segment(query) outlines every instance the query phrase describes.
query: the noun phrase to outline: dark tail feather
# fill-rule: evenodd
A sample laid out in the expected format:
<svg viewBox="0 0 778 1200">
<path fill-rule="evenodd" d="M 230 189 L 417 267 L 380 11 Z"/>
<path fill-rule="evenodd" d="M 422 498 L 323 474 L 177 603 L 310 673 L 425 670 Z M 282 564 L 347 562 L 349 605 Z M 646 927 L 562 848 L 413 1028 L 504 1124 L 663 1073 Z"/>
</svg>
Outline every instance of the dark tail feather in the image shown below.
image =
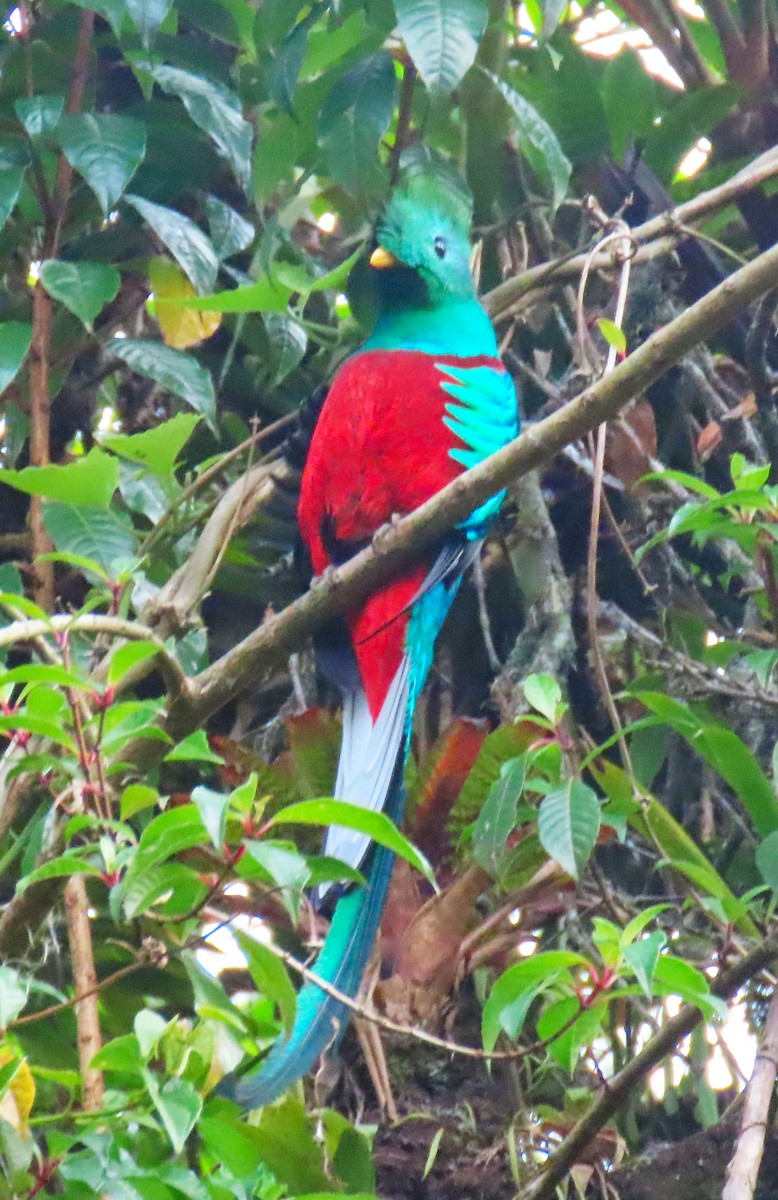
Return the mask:
<svg viewBox="0 0 778 1200">
<path fill-rule="evenodd" d="M 295 1024 L 288 1039 L 281 1038 L 273 1047 L 257 1073 L 238 1080 L 222 1090 L 246 1109 L 257 1108 L 272 1102 L 299 1078 L 308 1072 L 322 1053 L 337 1044 L 344 1032 L 351 1015 L 349 1008 L 312 983 L 306 983 L 299 993 Z M 327 937 L 313 968 L 314 972 L 352 999 L 357 993 L 374 945 L 387 895 L 395 855 L 380 845 L 372 849 L 366 887 L 353 890 L 338 900 Z M 404 752 L 401 745 L 384 811 L 397 822 L 401 821 L 404 799 L 402 783 Z"/>
</svg>

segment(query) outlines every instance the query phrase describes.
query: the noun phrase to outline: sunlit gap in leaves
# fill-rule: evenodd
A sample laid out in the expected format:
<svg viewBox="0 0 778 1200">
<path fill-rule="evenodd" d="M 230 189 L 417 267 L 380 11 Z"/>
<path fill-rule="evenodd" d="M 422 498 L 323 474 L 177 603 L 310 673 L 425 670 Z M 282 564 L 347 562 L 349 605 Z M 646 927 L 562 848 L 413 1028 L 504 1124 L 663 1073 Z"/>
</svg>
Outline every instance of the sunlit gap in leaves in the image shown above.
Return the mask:
<svg viewBox="0 0 778 1200">
<path fill-rule="evenodd" d="M 337 214 L 327 211 L 320 215 L 316 223 L 320 231 L 329 235 L 335 232 L 338 224 L 338 219 Z"/>
<path fill-rule="evenodd" d="M 9 14 L 3 25 L 6 32 L 11 36 L 19 35 L 22 31 L 23 27 L 23 16 L 19 7 L 15 7 Z"/>
<path fill-rule="evenodd" d="M 691 178 L 701 170 L 707 163 L 712 147 L 711 141 L 706 137 L 701 137 L 687 153 L 679 165 L 676 174 L 676 178 L 685 179 Z"/>
<path fill-rule="evenodd" d="M 239 913 L 228 925 L 213 922 L 204 926 L 202 934 L 205 943 L 196 953 L 197 960 L 208 973 L 217 978 L 226 969 L 247 969 L 246 959 L 234 936 L 234 930 L 239 930 L 246 933 L 256 941 L 270 944 L 273 940 L 272 930 L 261 918 Z M 248 891 L 244 883 L 234 882 L 225 887 L 225 895 L 248 896 Z M 242 993 L 238 993 L 231 998 L 235 1000 Z"/>
<path fill-rule="evenodd" d="M 27 281 L 28 286 L 33 287 L 38 283 L 40 273 L 40 269 L 42 264 L 41 260 L 32 260 L 29 264 L 28 268 Z"/>
<path fill-rule="evenodd" d="M 718 1025 L 708 1024 L 705 1028 L 706 1041 L 712 1050 L 705 1064 L 705 1079 L 713 1091 L 722 1091 L 733 1087 L 739 1091 L 750 1077 L 753 1070 L 758 1041 L 749 1027 L 743 1000 L 730 1007 L 726 1021 Z M 675 1054 L 649 1075 L 649 1086 L 654 1099 L 663 1100 L 669 1088 L 677 1088 L 690 1071 L 691 1039 L 686 1037 L 679 1045 Z M 677 1014 L 681 1007 L 681 998 L 671 996 L 666 999 L 655 1015 L 659 1024 Z M 636 1040 L 635 1052 L 639 1051 L 653 1032 L 646 1027 L 645 1036 L 639 1034 Z"/>
</svg>

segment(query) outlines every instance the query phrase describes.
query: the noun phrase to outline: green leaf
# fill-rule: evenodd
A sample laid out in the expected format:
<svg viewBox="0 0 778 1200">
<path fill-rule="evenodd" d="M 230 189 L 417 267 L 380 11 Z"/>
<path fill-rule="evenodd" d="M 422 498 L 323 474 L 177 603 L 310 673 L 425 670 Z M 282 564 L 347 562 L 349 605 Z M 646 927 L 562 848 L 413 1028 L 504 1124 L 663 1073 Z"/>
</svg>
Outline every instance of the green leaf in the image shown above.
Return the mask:
<svg viewBox="0 0 778 1200">
<path fill-rule="evenodd" d="M 206 762 L 220 765 L 224 764 L 224 759 L 210 748 L 205 730 L 196 730 L 181 741 L 166 755 L 164 761 L 168 762 L 177 761 Z"/>
<path fill-rule="evenodd" d="M 28 990 L 17 971 L 8 966 L 0 966 L 0 1031 L 5 1031 L 10 1023 L 18 1016 L 27 1002 Z"/>
<path fill-rule="evenodd" d="M 16 205 L 24 178 L 25 168 L 10 168 L 0 169 L 0 230 L 4 226 Z"/>
<path fill-rule="evenodd" d="M 43 509 L 43 523 L 57 550 L 75 554 L 94 560 L 103 568 L 110 578 L 114 578 L 115 564 L 134 558 L 137 550 L 136 538 L 129 518 L 112 509 L 91 507 L 83 507 L 46 500 Z"/>
<path fill-rule="evenodd" d="M 763 879 L 774 892 L 778 893 L 778 829 L 761 841 L 756 850 L 756 863 Z"/>
<path fill-rule="evenodd" d="M 599 318 L 597 322 L 598 327 L 603 337 L 608 344 L 621 354 L 626 354 L 627 346 L 626 336 L 623 330 L 611 320 L 607 318 Z"/>
<path fill-rule="evenodd" d="M 136 855 L 132 862 L 131 868 L 132 874 L 139 874 L 148 868 L 169 859 L 177 853 L 203 843 L 208 837 L 201 817 L 195 805 L 190 803 L 166 811 L 153 819 L 143 832 L 140 839 Z"/>
<path fill-rule="evenodd" d="M 119 1071 L 138 1075 L 142 1074 L 143 1062 L 137 1037 L 133 1034 L 127 1034 L 115 1038 L 105 1044 L 93 1058 L 90 1065 L 95 1069 Z"/>
<path fill-rule="evenodd" d="M 246 846 L 251 859 L 258 864 L 269 879 L 281 892 L 281 898 L 293 921 L 297 919 L 303 890 L 310 880 L 310 872 L 305 858 L 292 849 L 269 840 L 247 841 Z"/>
<path fill-rule="evenodd" d="M 651 132 L 656 111 L 656 83 L 645 67 L 636 50 L 625 48 L 607 63 L 602 80 L 602 96 L 608 122 L 613 158 L 620 163 L 630 146 L 635 146 Z"/>
<path fill-rule="evenodd" d="M 208 893 L 208 889 L 194 870 L 183 864 L 175 862 L 146 867 L 141 871 L 130 870 L 121 884 L 121 899 L 126 921 L 130 921 L 154 908 L 157 915 L 176 916 L 187 914 L 197 909 Z"/>
<path fill-rule="evenodd" d="M 496 880 L 500 877 L 506 856 L 507 840 L 516 823 L 517 806 L 523 790 L 526 773 L 526 758 L 521 756 L 503 764 L 498 781 L 492 786 L 477 820 L 473 832 L 473 856 L 476 862 Z"/>
<path fill-rule="evenodd" d="M 113 651 L 108 666 L 107 677 L 109 685 L 114 685 L 122 680 L 139 665 L 156 657 L 159 653 L 159 646 L 149 640 L 136 640 L 119 646 Z"/>
<path fill-rule="evenodd" d="M 485 0 L 395 0 L 395 10 L 400 32 L 407 49 L 428 89 L 434 93 L 448 94 L 455 88 L 474 61 L 480 37 L 487 23 L 488 11 Z"/>
<path fill-rule="evenodd" d="M 291 31 L 273 57 L 268 75 L 268 92 L 271 99 L 275 101 L 284 112 L 291 113 L 294 93 L 305 56 L 307 47 L 310 20 L 304 20 Z M 316 14 L 315 9 L 310 16 L 315 19 Z"/>
<path fill-rule="evenodd" d="M 285 311 L 294 288 L 283 286 L 279 280 L 264 276 L 252 283 L 203 296 L 175 299 L 167 299 L 165 303 L 199 311 L 223 313 L 279 312 Z"/>
<path fill-rule="evenodd" d="M 378 146 L 391 121 L 396 81 L 392 60 L 387 51 L 380 51 L 363 59 L 339 78 L 325 100 L 318 118 L 318 139 L 325 153 L 328 170 L 333 178 L 354 193 L 368 197 L 383 187 L 383 172 L 379 169 Z"/>
<path fill-rule="evenodd" d="M 49 132 L 57 125 L 64 111 L 65 99 L 64 94 L 42 94 L 31 97 L 20 97 L 14 101 L 14 109 L 27 134 L 31 138 L 35 138 Z"/>
<path fill-rule="evenodd" d="M 664 183 L 671 182 L 676 169 L 686 153 L 700 137 L 709 135 L 715 127 L 731 113 L 734 103 L 743 95 L 743 89 L 738 85 L 729 83 L 718 86 L 702 87 L 677 95 L 662 115 L 660 124 L 651 128 L 643 145 L 643 158 Z"/>
<path fill-rule="evenodd" d="M 256 233 L 254 226 L 234 209 L 215 196 L 207 196 L 206 201 L 206 209 L 209 225 L 212 245 L 220 262 L 247 249 L 255 239 Z"/>
<path fill-rule="evenodd" d="M 659 957 L 654 973 L 654 995 L 679 995 L 684 1002 L 698 1006 L 707 1016 L 723 1018 L 727 1013 L 727 1006 L 722 1000 L 711 993 L 708 979 L 702 972 L 687 962 L 672 955 L 664 954 Z"/>
<path fill-rule="evenodd" d="M 295 989 L 282 962 L 268 947 L 257 941 L 241 930 L 235 929 L 235 937 L 247 961 L 248 968 L 259 992 L 271 1000 L 278 1008 L 286 1037 L 290 1036 L 295 1020 L 297 999 Z"/>
<path fill-rule="evenodd" d="M 538 813 L 538 830 L 541 843 L 546 852 L 574 879 L 578 879 L 595 845 L 600 826 L 600 804 L 593 790 L 578 780 L 571 780 L 564 786 L 550 793 L 542 800 Z"/>
<path fill-rule="evenodd" d="M 526 156 L 534 170 L 547 173 L 551 180 L 554 206 L 558 206 L 566 193 L 572 169 L 571 163 L 563 152 L 555 133 L 533 105 L 505 81 L 487 71 L 486 75 L 492 80 L 514 115 L 521 150 Z"/>
<path fill-rule="evenodd" d="M 127 820 L 138 812 L 157 805 L 159 801 L 159 794 L 155 788 L 141 783 L 134 783 L 127 786 L 122 793 L 120 804 L 120 813 L 122 820 Z"/>
<path fill-rule="evenodd" d="M 0 323 L 0 393 L 4 392 L 18 373 L 28 353 L 32 337 L 32 326 L 26 323 L 12 321 Z M 2 204 L 2 196 L 0 192 L 0 208 Z"/>
<path fill-rule="evenodd" d="M 230 1120 L 221 1113 L 218 1118 L 205 1117 L 198 1124 L 198 1132 L 216 1161 L 226 1167 L 232 1177 L 240 1181 L 247 1180 L 256 1173 L 262 1161 L 260 1150 L 255 1141 L 252 1127 L 236 1120 Z"/>
<path fill-rule="evenodd" d="M 144 158 L 146 146 L 146 132 L 144 126 L 135 119 L 119 115 L 86 113 L 63 116 L 57 125 L 55 135 L 69 163 L 86 181 L 95 194 L 104 213 L 109 213 L 121 197 L 127 185 Z"/>
<path fill-rule="evenodd" d="M 17 886 L 17 891 L 22 892 L 35 883 L 56 878 L 62 878 L 77 874 L 85 874 L 98 877 L 102 874 L 99 867 L 74 854 L 67 854 L 58 857 L 33 869 L 30 873 L 20 879 Z"/>
<path fill-rule="evenodd" d="M 118 485 L 118 463 L 116 459 L 95 447 L 84 457 L 66 464 L 24 468 L 20 470 L 0 469 L 0 480 L 25 493 L 43 496 L 49 499 L 80 507 L 107 508 Z"/>
<path fill-rule="evenodd" d="M 155 203 L 136 195 L 128 194 L 125 199 L 149 225 L 173 255 L 196 289 L 200 294 L 212 291 L 218 272 L 218 261 L 212 245 L 201 229 L 191 220 L 173 209 Z"/>
<path fill-rule="evenodd" d="M 571 975 L 571 969 L 586 965 L 586 959 L 577 953 L 566 951 L 545 951 L 511 965 L 495 982 L 483 1010 L 482 1019 L 482 1035 L 484 1047 L 487 1051 L 493 1049 L 501 1029 L 514 1039 L 518 1037 L 532 1001 L 540 992 L 553 988 L 560 977 Z"/>
<path fill-rule="evenodd" d="M 382 812 L 373 812 L 356 805 L 333 799 L 319 799 L 299 802 L 282 809 L 271 819 L 273 824 L 301 824 L 321 826 L 338 825 L 361 832 L 392 851 L 415 867 L 432 885 L 436 886 L 434 872 L 425 856 L 402 835 L 390 818 Z"/>
<path fill-rule="evenodd" d="M 197 786 L 192 790 L 191 798 L 199 813 L 203 824 L 215 848 L 221 853 L 225 840 L 226 817 L 230 799 L 228 795 L 216 792 L 206 786 Z"/>
<path fill-rule="evenodd" d="M 170 476 L 182 450 L 200 419 L 198 415 L 191 413 L 181 413 L 153 428 L 134 434 L 100 434 L 100 444 L 126 460 L 143 465 L 155 474 L 165 478 Z"/>
<path fill-rule="evenodd" d="M 667 940 L 666 936 L 662 930 L 656 930 L 642 939 L 624 947 L 623 954 L 625 960 L 633 970 L 641 987 L 648 998 L 652 999 L 652 987 L 655 968 L 660 955 L 666 945 Z"/>
<path fill-rule="evenodd" d="M 113 338 L 105 346 L 106 353 L 116 355 L 137 373 L 153 379 L 174 394 L 180 397 L 205 419 L 211 428 L 215 427 L 216 404 L 214 388 L 210 373 L 190 355 L 153 341 Z"/>
<path fill-rule="evenodd" d="M 751 817 L 754 827 L 762 838 L 778 827 L 778 800 L 772 787 L 755 756 L 734 731 L 706 715 L 662 693 L 641 691 L 634 694 L 642 703 L 665 721 L 688 741 L 722 777 L 736 793 Z"/>
<path fill-rule="evenodd" d="M 554 725 L 557 723 L 559 706 L 561 702 L 561 690 L 556 680 L 549 675 L 531 674 L 526 679 L 524 685 L 524 692 L 528 703 Z"/>
<path fill-rule="evenodd" d="M 172 66 L 152 66 L 147 69 L 155 81 L 165 92 L 178 96 L 195 124 L 213 139 L 222 155 L 231 165 L 239 182 L 246 188 L 250 177 L 250 162 L 252 143 L 252 126 L 243 116 L 240 100 L 235 93 L 206 78 Z"/>
<path fill-rule="evenodd" d="M 115 267 L 103 263 L 69 262 L 58 260 L 46 260 L 40 268 L 40 281 L 47 292 L 81 320 L 87 328 L 91 329 L 94 319 L 111 300 L 117 295 L 121 280 L 119 272 Z"/>
<path fill-rule="evenodd" d="M 153 36 L 164 20 L 170 7 L 170 0 L 123 0 L 123 8 L 127 11 L 141 36 L 144 47 L 148 47 Z"/>
<path fill-rule="evenodd" d="M 275 368 L 272 378 L 272 386 L 276 386 L 281 382 L 299 365 L 306 351 L 308 342 L 307 335 L 303 327 L 296 321 L 285 313 L 271 313 L 265 313 L 263 320 L 275 357 Z"/>
<path fill-rule="evenodd" d="M 166 1130 L 176 1153 L 181 1154 L 187 1139 L 202 1111 L 202 1100 L 191 1084 L 182 1078 L 175 1077 L 168 1079 L 160 1089 L 156 1075 L 144 1070 L 144 1079 L 149 1093 Z"/>
</svg>

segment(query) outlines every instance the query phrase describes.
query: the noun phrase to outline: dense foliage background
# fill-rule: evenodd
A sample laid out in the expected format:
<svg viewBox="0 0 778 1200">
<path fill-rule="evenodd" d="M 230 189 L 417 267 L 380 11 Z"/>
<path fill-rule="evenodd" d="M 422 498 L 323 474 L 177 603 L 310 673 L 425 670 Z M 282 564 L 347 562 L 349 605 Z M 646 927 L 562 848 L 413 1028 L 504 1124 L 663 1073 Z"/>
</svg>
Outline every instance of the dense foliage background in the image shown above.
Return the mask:
<svg viewBox="0 0 778 1200">
<path fill-rule="evenodd" d="M 758 1169 L 762 1151 L 737 1132 L 757 1039 L 772 1050 L 778 1014 L 772 995 L 778 856 L 776 741 L 778 437 L 774 316 L 778 99 L 776 17 L 766 2 L 577 4 L 470 0 L 28 0 L 3 7 L 0 34 L 0 746 L 0 1195 L 157 1200 L 320 1196 L 569 1196 L 718 1197 L 734 1145 Z M 514 478 L 504 516 L 449 621 L 416 723 L 406 838 L 375 819 L 370 830 L 401 853 L 375 969 L 341 1053 L 307 1086 L 250 1119 L 212 1091 L 222 1074 L 248 1063 L 294 1020 L 294 976 L 286 968 L 323 934 L 304 889 L 344 871 L 317 853 L 340 741 L 335 699 L 318 679 L 306 638 L 344 599 L 333 582 L 308 592 L 293 558 L 295 488 L 310 408 L 295 414 L 364 335 L 371 318 L 359 275 L 372 220 L 402 168 L 442 171 L 458 164 L 474 194 L 478 277 L 544 467 Z M 619 416 L 552 457 L 553 415 L 612 370 Z M 773 1082 L 759 1066 L 749 1087 L 743 1129 L 760 1128 Z M 768 1127 L 759 1195 L 775 1195 L 778 1141 Z M 695 304 L 729 277 L 725 328 Z M 628 373 L 644 352 L 664 372 L 645 390 Z M 741 1157 L 730 1172 L 728 1200 L 753 1195 Z"/>
</svg>

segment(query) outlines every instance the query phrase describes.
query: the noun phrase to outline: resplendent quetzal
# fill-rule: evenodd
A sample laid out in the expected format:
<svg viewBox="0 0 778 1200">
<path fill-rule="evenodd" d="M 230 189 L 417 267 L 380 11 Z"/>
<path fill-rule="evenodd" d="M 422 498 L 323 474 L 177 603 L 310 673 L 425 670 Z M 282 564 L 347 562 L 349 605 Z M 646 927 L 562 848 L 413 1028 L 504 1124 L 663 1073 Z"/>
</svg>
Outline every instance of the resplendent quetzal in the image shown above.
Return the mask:
<svg viewBox="0 0 778 1200">
<path fill-rule="evenodd" d="M 499 357 L 493 328 L 476 297 L 470 270 L 470 208 L 461 191 L 439 175 L 414 175 L 393 195 L 379 223 L 369 271 L 379 314 L 371 337 L 337 370 L 314 430 L 302 479 L 297 519 L 316 574 L 360 551 L 393 515 L 409 513 L 465 470 L 516 437 L 518 422 L 515 388 Z M 414 707 L 432 662 L 435 641 L 461 580 L 504 496 L 498 495 L 481 506 L 434 550 L 324 632 L 317 645 L 320 667 L 343 691 L 343 735 L 335 796 L 402 820 L 404 800 L 402 781 Z M 334 826 L 328 831 L 325 852 L 363 870 L 368 883 L 338 898 L 329 932 L 314 967 L 315 972 L 351 998 L 358 991 L 378 930 L 393 864 L 393 854 L 358 833 Z M 246 1108 L 267 1104 L 309 1069 L 322 1052 L 336 1043 L 348 1022 L 349 1010 L 310 982 L 299 993 L 296 1023 L 288 1039 L 279 1039 L 257 1073 L 237 1081 L 232 1094 Z"/>
</svg>

